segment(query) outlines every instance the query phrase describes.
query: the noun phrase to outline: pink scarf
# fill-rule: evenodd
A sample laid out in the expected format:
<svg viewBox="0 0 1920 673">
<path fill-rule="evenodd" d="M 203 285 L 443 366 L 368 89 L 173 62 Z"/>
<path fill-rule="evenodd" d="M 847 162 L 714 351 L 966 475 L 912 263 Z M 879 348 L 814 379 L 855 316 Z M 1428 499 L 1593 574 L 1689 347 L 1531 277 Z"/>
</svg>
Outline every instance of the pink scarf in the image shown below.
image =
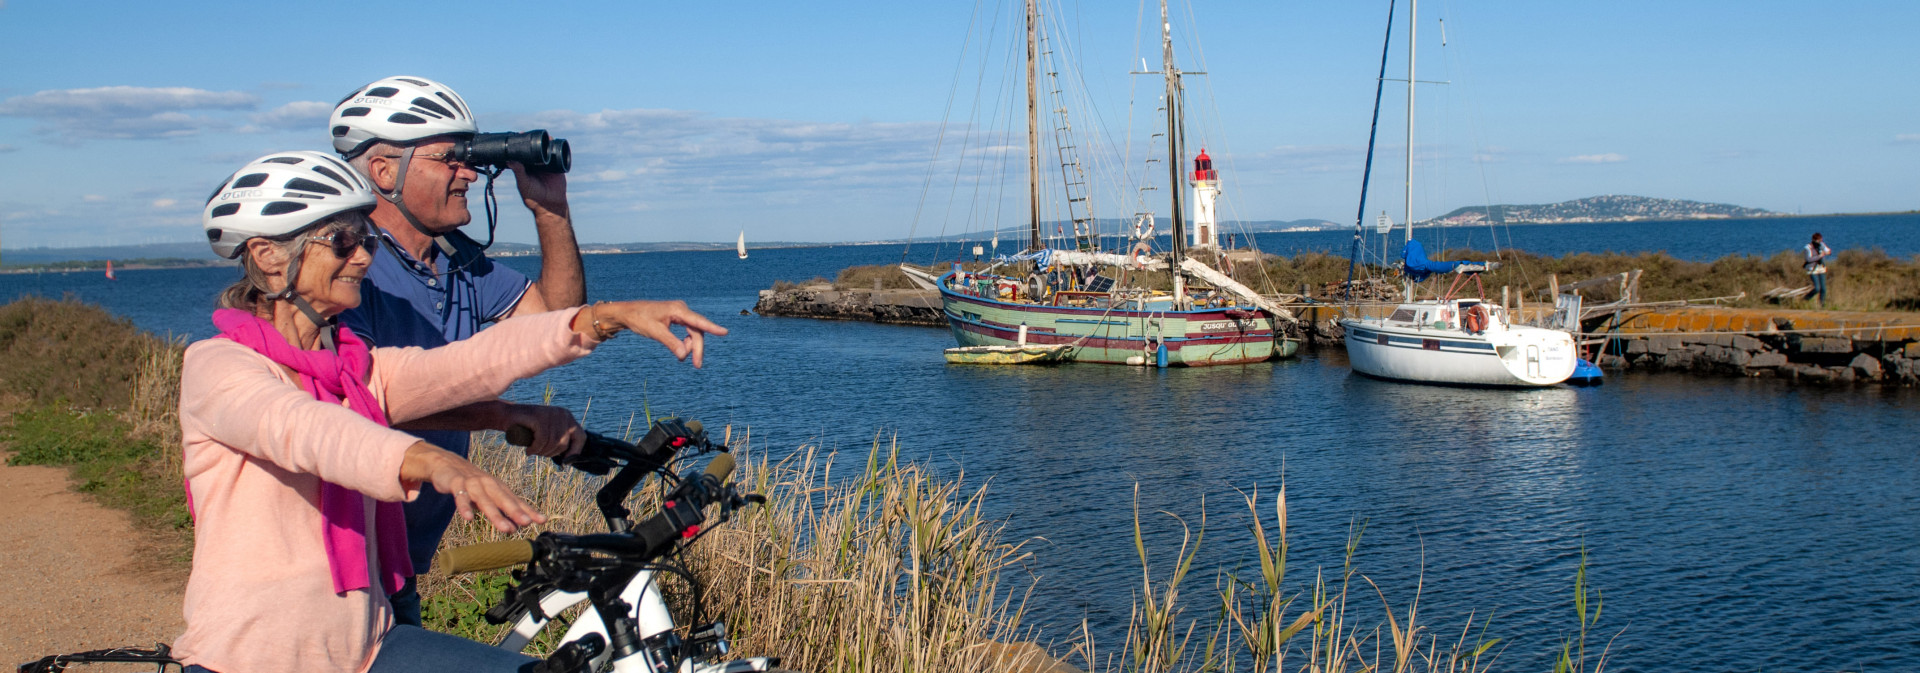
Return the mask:
<svg viewBox="0 0 1920 673">
<path fill-rule="evenodd" d="M 349 408 L 382 427 L 389 425 L 382 409 L 367 386 L 371 360 L 369 348 L 349 330 L 338 330 L 338 354 L 325 350 L 304 350 L 294 347 L 268 322 L 241 310 L 221 309 L 213 313 L 212 321 L 221 331 L 220 337 L 235 341 L 299 373 L 301 387 L 321 402 L 338 403 L 344 395 Z M 322 533 L 328 556 L 334 591 L 340 593 L 372 587 L 373 574 L 368 565 L 364 495 L 351 489 L 322 480 L 318 502 L 323 521 Z M 400 503 L 378 502 L 375 510 L 379 562 L 386 591 L 396 591 L 413 572 L 408 554 L 404 510 Z"/>
</svg>

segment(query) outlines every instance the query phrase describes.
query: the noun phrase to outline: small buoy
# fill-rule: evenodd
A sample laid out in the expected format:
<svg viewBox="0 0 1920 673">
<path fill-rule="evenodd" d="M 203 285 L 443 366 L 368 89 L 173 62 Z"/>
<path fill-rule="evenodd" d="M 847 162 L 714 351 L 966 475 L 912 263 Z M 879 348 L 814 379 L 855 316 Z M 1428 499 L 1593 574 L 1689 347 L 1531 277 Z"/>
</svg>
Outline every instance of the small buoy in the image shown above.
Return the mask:
<svg viewBox="0 0 1920 673">
<path fill-rule="evenodd" d="M 1142 366 L 1145 364 L 1145 360 L 1144 356 L 1129 356 L 1126 360 L 1126 364 L 1130 366 Z"/>
</svg>

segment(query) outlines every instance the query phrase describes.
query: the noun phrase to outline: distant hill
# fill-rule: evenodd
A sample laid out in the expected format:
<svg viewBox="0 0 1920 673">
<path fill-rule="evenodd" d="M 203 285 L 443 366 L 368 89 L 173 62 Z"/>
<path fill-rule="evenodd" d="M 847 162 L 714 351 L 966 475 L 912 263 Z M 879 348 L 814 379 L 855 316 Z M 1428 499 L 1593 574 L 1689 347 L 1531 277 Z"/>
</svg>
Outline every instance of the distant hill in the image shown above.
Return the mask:
<svg viewBox="0 0 1920 673">
<path fill-rule="evenodd" d="M 1460 208 L 1426 223 L 1442 226 L 1454 226 L 1487 223 L 1563 223 L 1742 218 L 1777 216 L 1782 214 L 1760 209 L 1732 205 L 1626 195 L 1604 195 L 1550 204 L 1474 206 Z"/>
</svg>

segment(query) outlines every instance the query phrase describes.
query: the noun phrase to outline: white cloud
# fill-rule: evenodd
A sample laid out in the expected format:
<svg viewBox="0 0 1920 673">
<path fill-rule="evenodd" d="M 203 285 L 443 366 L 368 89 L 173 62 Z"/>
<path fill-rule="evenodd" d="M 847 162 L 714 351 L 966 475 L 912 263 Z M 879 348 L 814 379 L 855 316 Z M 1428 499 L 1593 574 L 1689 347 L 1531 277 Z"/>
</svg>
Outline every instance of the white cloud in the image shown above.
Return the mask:
<svg viewBox="0 0 1920 673">
<path fill-rule="evenodd" d="M 251 94 L 235 91 L 218 92 L 186 87 L 150 87 L 112 86 L 86 89 L 48 90 L 0 101 L 0 116 L 32 119 L 42 123 L 35 131 L 66 141 L 85 139 L 143 139 L 188 136 L 207 129 L 226 127 L 226 122 L 210 117 L 189 115 L 186 111 L 252 109 L 258 100 Z"/>
<path fill-rule="evenodd" d="M 0 144 L 0 154 L 9 153 L 18 151 L 18 147 L 8 144 Z M 0 0 L 1 3 L 5 0 Z"/>
<path fill-rule="evenodd" d="M 82 196 L 83 201 L 96 203 L 108 201 L 104 195 L 92 194 L 87 194 Z"/>
<path fill-rule="evenodd" d="M 178 203 L 175 199 L 167 198 L 161 198 L 152 201 L 151 205 L 154 209 L 161 210 L 169 209 L 175 207 Z"/>
<path fill-rule="evenodd" d="M 1579 155 L 1559 159 L 1558 163 L 1569 164 L 1595 164 L 1618 163 L 1627 161 L 1627 157 L 1617 153 L 1605 153 L 1601 154 Z"/>
<path fill-rule="evenodd" d="M 295 101 L 280 106 L 271 110 L 251 115 L 250 119 L 252 124 L 239 130 L 251 132 L 275 130 L 282 131 L 302 131 L 312 133 L 317 133 L 326 128 L 326 121 L 334 107 L 333 104 L 320 101 Z"/>
<path fill-rule="evenodd" d="M 937 125 L 933 123 L 824 123 L 762 118 L 722 118 L 691 111 L 654 109 L 626 109 L 586 113 L 564 110 L 542 112 L 515 120 L 514 128 L 545 128 L 555 136 L 569 139 L 576 156 L 575 167 L 587 169 L 582 182 L 606 183 L 609 189 L 668 189 L 683 194 L 696 192 L 761 193 L 915 184 L 923 173 Z"/>
<path fill-rule="evenodd" d="M 1897 134 L 1894 138 L 1895 143 L 1920 143 L 1920 134 Z"/>
</svg>

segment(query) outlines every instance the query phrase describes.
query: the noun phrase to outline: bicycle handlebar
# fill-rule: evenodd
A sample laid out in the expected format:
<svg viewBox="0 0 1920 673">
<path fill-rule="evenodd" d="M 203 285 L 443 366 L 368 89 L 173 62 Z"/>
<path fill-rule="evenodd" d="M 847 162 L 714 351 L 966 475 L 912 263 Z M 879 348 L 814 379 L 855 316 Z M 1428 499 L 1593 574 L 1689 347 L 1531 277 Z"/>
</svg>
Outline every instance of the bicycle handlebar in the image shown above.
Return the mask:
<svg viewBox="0 0 1920 673">
<path fill-rule="evenodd" d="M 534 551 L 532 543 L 527 540 L 509 540 L 498 542 L 477 544 L 449 549 L 439 553 L 434 560 L 434 566 L 442 568 L 449 574 L 460 574 L 490 570 L 527 563 L 532 559 Z"/>
<path fill-rule="evenodd" d="M 700 477 L 688 480 L 685 487 L 670 496 L 663 504 L 661 512 L 637 525 L 631 533 L 569 536 L 554 534 L 542 535 L 558 547 L 593 550 L 630 555 L 654 556 L 677 540 L 697 533 L 705 520 L 702 511 L 708 506 L 737 496 L 726 485 L 736 467 L 736 462 L 732 454 L 718 454 L 706 467 Z M 528 563 L 536 556 L 536 544 L 528 540 L 510 540 L 452 548 L 438 553 L 433 564 L 451 575 L 483 571 Z"/>
</svg>

